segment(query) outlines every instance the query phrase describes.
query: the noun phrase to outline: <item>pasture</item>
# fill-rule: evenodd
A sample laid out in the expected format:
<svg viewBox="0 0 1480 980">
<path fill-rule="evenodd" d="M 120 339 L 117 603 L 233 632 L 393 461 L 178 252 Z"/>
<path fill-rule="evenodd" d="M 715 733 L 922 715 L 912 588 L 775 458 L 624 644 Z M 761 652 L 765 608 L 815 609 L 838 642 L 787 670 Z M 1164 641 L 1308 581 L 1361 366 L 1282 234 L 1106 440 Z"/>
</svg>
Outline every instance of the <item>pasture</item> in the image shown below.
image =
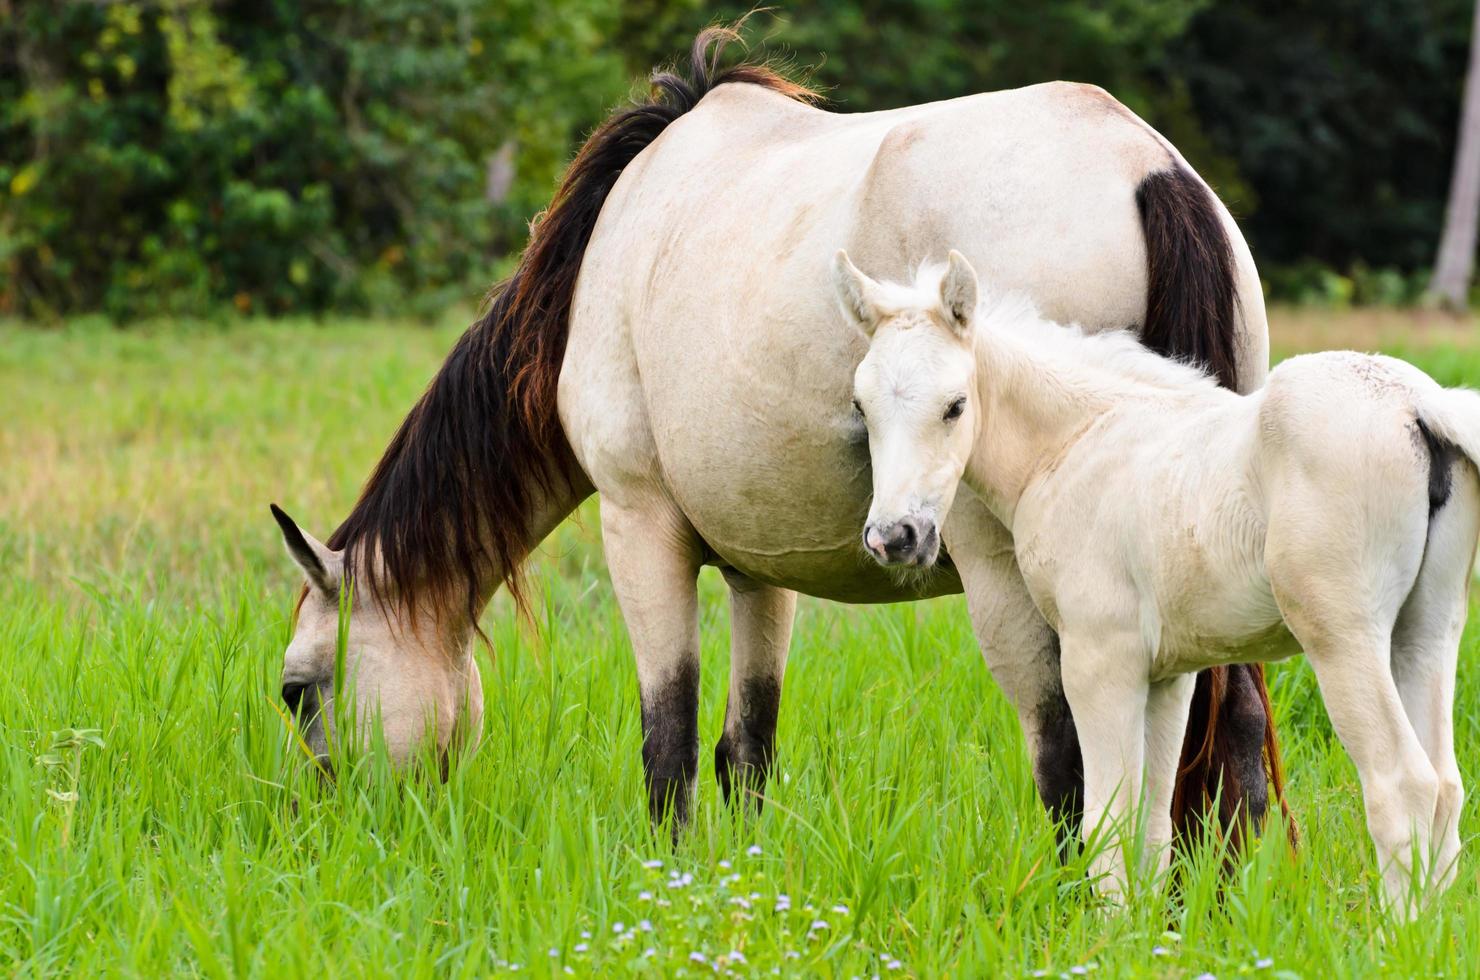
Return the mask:
<svg viewBox="0 0 1480 980">
<path fill-rule="evenodd" d="M 480 652 L 487 711 L 483 745 L 447 781 L 388 781 L 375 757 L 329 787 L 307 773 L 276 696 L 297 577 L 266 509 L 275 500 L 321 537 L 345 514 L 375 458 L 463 325 L 453 316 L 435 326 L 345 320 L 234 325 L 157 324 L 121 333 L 81 322 L 57 331 L 0 328 L 0 947 L 0 965 L 14 974 L 393 975 L 856 975 L 1359 976 L 1474 975 L 1480 963 L 1480 858 L 1466 851 L 1456 886 L 1414 925 L 1384 923 L 1354 770 L 1332 734 L 1305 663 L 1274 667 L 1270 682 L 1303 846 L 1293 858 L 1275 832 L 1223 883 L 1214 845 L 1184 860 L 1179 891 L 1134 889 L 1124 910 L 1102 909 L 1083 885 L 1084 859 L 1058 864 L 1014 718 L 980 661 L 960 599 L 861 609 L 803 600 L 779 723 L 777 763 L 763 816 L 748 823 L 722 808 L 713 773 L 728 661 L 727 609 L 718 573 L 704 573 L 700 800 L 694 827 L 675 850 L 650 833 L 643 796 L 636 677 L 603 563 L 593 501 L 544 546 L 535 569 L 535 623 L 521 624 L 501 597 L 483 619 L 494 650 Z M 1407 313 L 1273 311 L 1270 333 L 1279 355 L 1334 345 L 1386 350 L 1412 359 L 1443 383 L 1480 385 L 1475 324 L 1418 323 Z M 1480 778 L 1480 621 L 1462 648 L 1456 723 L 1467 785 Z M 1468 841 L 1480 826 L 1472 802 L 1463 827 Z"/>
</svg>

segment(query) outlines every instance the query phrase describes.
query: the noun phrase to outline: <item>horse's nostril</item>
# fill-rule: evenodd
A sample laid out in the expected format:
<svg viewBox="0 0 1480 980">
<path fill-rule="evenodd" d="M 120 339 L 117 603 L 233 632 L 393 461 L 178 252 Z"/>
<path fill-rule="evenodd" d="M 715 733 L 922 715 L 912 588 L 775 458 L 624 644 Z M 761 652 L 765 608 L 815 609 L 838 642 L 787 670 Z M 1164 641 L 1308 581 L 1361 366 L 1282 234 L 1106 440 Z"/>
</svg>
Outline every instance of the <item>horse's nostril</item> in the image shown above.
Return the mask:
<svg viewBox="0 0 1480 980">
<path fill-rule="evenodd" d="M 281 691 L 282 697 L 292 713 L 296 714 L 300 711 L 304 694 L 307 689 L 308 685 L 300 683 L 284 682 Z"/>
</svg>

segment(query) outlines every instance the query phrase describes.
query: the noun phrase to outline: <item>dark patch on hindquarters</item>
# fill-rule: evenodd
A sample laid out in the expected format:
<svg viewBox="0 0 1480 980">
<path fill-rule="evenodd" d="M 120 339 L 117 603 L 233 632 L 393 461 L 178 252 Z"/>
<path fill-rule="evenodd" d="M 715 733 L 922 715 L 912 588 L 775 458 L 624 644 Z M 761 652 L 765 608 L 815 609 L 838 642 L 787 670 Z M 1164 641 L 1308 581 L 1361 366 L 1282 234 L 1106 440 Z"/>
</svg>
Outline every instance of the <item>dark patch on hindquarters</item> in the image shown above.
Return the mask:
<svg viewBox="0 0 1480 980">
<path fill-rule="evenodd" d="M 1415 418 L 1416 435 L 1414 440 L 1425 453 L 1429 468 L 1428 483 L 1429 515 L 1430 521 L 1448 501 L 1452 492 L 1452 469 L 1455 457 L 1455 447 L 1436 436 L 1420 418 Z"/>
<path fill-rule="evenodd" d="M 684 660 L 669 678 L 642 694 L 643 764 L 649 799 L 650 816 L 655 828 L 671 815 L 671 827 L 675 841 L 688 820 L 692 786 L 697 775 L 699 667 L 697 657 Z"/>
<path fill-rule="evenodd" d="M 715 754 L 716 776 L 726 802 L 733 805 L 739 798 L 746 798 L 757 814 L 761 810 L 765 785 L 774 759 L 775 737 L 781 692 L 779 680 L 768 675 L 745 679 L 741 686 L 740 715 L 738 719 L 726 718 L 725 731 L 716 745 Z"/>
</svg>

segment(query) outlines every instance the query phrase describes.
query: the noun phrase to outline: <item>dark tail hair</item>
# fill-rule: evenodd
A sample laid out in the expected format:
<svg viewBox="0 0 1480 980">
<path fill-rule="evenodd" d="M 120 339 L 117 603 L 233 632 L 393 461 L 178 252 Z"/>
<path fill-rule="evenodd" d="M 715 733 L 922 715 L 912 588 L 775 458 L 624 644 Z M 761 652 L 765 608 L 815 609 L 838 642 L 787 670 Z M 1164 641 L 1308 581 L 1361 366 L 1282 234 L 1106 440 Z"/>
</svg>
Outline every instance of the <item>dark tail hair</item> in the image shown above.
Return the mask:
<svg viewBox="0 0 1480 980">
<path fill-rule="evenodd" d="M 1146 346 L 1165 356 L 1196 364 L 1215 376 L 1224 387 L 1239 389 L 1238 369 L 1239 315 L 1234 252 L 1217 202 L 1206 186 L 1181 163 L 1148 175 L 1140 183 L 1136 196 L 1147 251 L 1148 273 L 1147 310 L 1140 337 Z M 1262 664 L 1212 668 L 1199 674 L 1188 723 L 1173 802 L 1173 820 L 1180 840 L 1189 838 L 1217 801 L 1219 822 L 1235 852 L 1244 844 L 1244 829 L 1253 815 L 1246 801 L 1252 789 L 1239 774 L 1261 773 L 1284 815 L 1293 846 L 1297 831 L 1285 797 L 1283 769 Z M 1251 745 L 1246 732 L 1227 732 L 1225 702 L 1230 696 L 1230 671 L 1245 672 L 1263 712 L 1264 728 L 1261 743 Z M 1258 752 L 1261 760 L 1257 768 L 1247 765 L 1249 755 Z M 1237 697 L 1249 697 L 1248 691 L 1238 690 Z M 1245 717 L 1254 705 L 1243 705 Z"/>
<path fill-rule="evenodd" d="M 556 413 L 556 386 L 565 350 L 572 297 L 585 250 L 607 196 L 629 163 L 676 119 L 693 109 L 709 90 L 730 82 L 758 85 L 794 99 L 811 101 L 814 93 L 763 64 L 746 63 L 720 68 L 722 50 L 741 37 L 736 26 L 705 29 L 692 44 L 688 77 L 667 71 L 654 72 L 649 100 L 615 112 L 584 143 L 563 178 L 548 208 L 532 224 L 530 241 L 512 277 L 493 291 L 486 312 L 465 332 L 385 450 L 351 514 L 329 539 L 329 547 L 346 549 L 346 565 L 380 598 L 390 584 L 413 613 L 422 601 L 440 608 L 463 602 L 475 620 L 482 600 L 477 586 L 495 571 L 523 606 L 519 569 L 532 544 L 525 539 L 539 496 L 569 482 L 573 461 Z"/>
<path fill-rule="evenodd" d="M 1226 387 L 1238 390 L 1237 344 L 1239 333 L 1234 254 L 1215 199 L 1205 185 L 1181 164 L 1148 175 L 1139 184 L 1136 195 L 1148 260 L 1147 312 L 1139 335 L 1144 345 L 1165 356 L 1195 364 L 1211 373 Z"/>
</svg>

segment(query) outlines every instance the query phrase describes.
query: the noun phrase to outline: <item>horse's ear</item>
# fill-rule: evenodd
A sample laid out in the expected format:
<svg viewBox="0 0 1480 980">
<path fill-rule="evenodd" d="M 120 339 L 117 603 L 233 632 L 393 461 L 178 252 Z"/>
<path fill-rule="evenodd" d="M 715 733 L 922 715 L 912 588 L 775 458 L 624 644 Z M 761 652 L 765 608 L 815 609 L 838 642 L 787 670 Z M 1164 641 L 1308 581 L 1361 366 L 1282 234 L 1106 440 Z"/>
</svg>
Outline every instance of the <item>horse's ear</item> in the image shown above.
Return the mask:
<svg viewBox="0 0 1480 980">
<path fill-rule="evenodd" d="M 290 516 L 275 504 L 271 504 L 270 509 L 282 532 L 287 551 L 304 572 L 313 588 L 327 596 L 337 596 L 342 575 L 342 553 L 333 551 L 309 534 L 300 529 Z"/>
<path fill-rule="evenodd" d="M 941 304 L 948 318 L 959 334 L 964 335 L 970 326 L 978 302 L 978 281 L 974 269 L 960 252 L 952 249 L 949 254 L 947 270 L 941 281 Z"/>
<path fill-rule="evenodd" d="M 880 291 L 878 284 L 860 271 L 853 265 L 845 250 L 839 249 L 835 254 L 833 264 L 834 285 L 842 310 L 851 323 L 871 338 L 879 322 L 881 312 Z"/>
</svg>

